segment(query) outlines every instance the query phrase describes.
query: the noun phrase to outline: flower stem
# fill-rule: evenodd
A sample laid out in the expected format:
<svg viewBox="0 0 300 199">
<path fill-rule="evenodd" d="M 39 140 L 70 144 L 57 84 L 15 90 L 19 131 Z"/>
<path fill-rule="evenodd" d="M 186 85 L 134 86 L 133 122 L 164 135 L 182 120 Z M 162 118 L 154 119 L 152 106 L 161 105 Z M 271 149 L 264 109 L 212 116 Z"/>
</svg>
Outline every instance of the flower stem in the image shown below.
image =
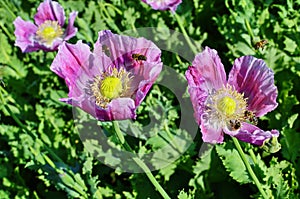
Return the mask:
<svg viewBox="0 0 300 199">
<path fill-rule="evenodd" d="M 246 19 L 244 20 L 245 24 L 245 25 L 249 35 L 250 35 L 252 44 L 254 44 L 255 43 L 254 38 L 255 40 L 254 35 L 252 29 L 248 20 Z"/>
<path fill-rule="evenodd" d="M 116 33 L 121 33 L 120 29 L 118 28 L 119 27 L 114 24 L 116 23 L 111 23 L 109 22 L 114 22 L 114 21 L 111 17 L 111 16 L 105 7 L 105 4 L 101 1 L 99 1 L 98 4 L 100 6 L 101 12 L 104 18 L 106 18 L 108 22 L 108 25 L 112 27 L 111 28 L 115 29 L 118 32 Z M 103 14 L 104 12 L 104 16 Z"/>
<path fill-rule="evenodd" d="M 249 149 L 248 151 L 255 165 L 256 163 L 257 165 L 257 160 L 255 155 L 252 149 Z"/>
<path fill-rule="evenodd" d="M 168 195 L 155 178 L 146 164 L 137 156 L 133 158 L 133 159 L 138 166 L 143 170 L 153 185 L 159 192 L 164 199 L 171 199 Z M 126 150 L 131 152 L 134 153 L 134 152 L 126 141 L 119 127 L 119 125 L 117 121 L 113 121 L 113 123 L 117 138 L 118 138 L 121 144 Z"/>
<path fill-rule="evenodd" d="M 123 134 L 120 129 L 119 125 L 117 121 L 113 121 L 114 128 L 116 132 L 117 137 L 119 140 L 122 146 L 127 150 L 131 152 L 133 152 L 133 151 L 130 146 L 126 141 L 123 135 Z"/>
<path fill-rule="evenodd" d="M 251 167 L 247 159 L 245 154 L 242 149 L 237 139 L 238 138 L 232 137 L 234 143 L 239 153 L 239 154 L 243 161 L 248 171 L 248 172 L 252 178 L 257 187 L 259 191 L 263 197 L 264 199 L 268 199 L 268 198 L 259 181 Z"/>
<path fill-rule="evenodd" d="M 7 2 L 5 2 L 1 1 L 1 4 L 5 7 L 7 11 L 11 14 L 12 18 L 16 18 L 17 17 L 12 10 L 8 7 Z"/>
<path fill-rule="evenodd" d="M 104 6 L 110 7 L 116 11 L 119 15 L 122 15 L 123 14 L 121 10 L 116 7 L 112 4 L 108 3 L 104 3 Z"/>
<path fill-rule="evenodd" d="M 190 48 L 196 56 L 197 52 L 195 45 L 193 45 L 185 29 L 180 17 L 175 12 L 174 15 L 179 26 Z"/>
</svg>

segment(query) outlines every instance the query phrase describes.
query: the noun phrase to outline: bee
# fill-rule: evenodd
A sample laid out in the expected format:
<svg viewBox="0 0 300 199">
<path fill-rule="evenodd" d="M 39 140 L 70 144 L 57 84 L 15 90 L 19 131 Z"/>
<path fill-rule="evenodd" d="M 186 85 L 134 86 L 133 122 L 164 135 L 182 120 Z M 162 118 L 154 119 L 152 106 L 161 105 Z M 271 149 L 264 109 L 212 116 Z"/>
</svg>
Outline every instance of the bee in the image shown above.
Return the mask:
<svg viewBox="0 0 300 199">
<path fill-rule="evenodd" d="M 102 50 L 109 58 L 111 56 L 110 51 L 108 47 L 109 46 L 104 45 L 102 46 Z"/>
<path fill-rule="evenodd" d="M 238 120 L 231 120 L 229 121 L 230 123 L 230 130 L 234 130 L 234 131 L 239 129 L 241 126 L 241 122 Z"/>
<path fill-rule="evenodd" d="M 135 60 L 139 60 L 142 61 L 140 60 L 146 61 L 147 59 L 147 57 L 143 55 L 139 54 L 132 54 L 132 58 Z"/>
<path fill-rule="evenodd" d="M 268 44 L 268 41 L 266 40 L 262 40 L 254 44 L 254 48 L 257 50 L 260 48 L 263 50 L 266 44 Z"/>
<path fill-rule="evenodd" d="M 244 113 L 244 119 L 249 121 L 251 123 L 255 125 L 259 124 L 258 123 L 258 120 L 254 113 L 252 111 L 246 110 Z"/>
</svg>

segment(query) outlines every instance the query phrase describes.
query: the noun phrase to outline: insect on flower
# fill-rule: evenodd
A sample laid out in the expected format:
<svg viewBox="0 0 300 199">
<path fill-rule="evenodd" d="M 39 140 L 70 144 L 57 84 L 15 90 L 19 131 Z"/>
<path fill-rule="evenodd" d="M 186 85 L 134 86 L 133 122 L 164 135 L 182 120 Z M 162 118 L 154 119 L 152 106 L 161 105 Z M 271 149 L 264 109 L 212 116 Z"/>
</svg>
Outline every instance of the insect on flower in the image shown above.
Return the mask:
<svg viewBox="0 0 300 199">
<path fill-rule="evenodd" d="M 262 40 L 258 42 L 257 41 L 254 45 L 254 48 L 257 50 L 260 48 L 263 50 L 266 44 L 268 44 L 268 41 L 266 40 Z"/>
<path fill-rule="evenodd" d="M 254 113 L 252 111 L 246 110 L 244 113 L 244 117 L 247 122 L 248 119 L 249 122 L 255 125 L 256 125 L 258 124 L 258 120 Z"/>
<path fill-rule="evenodd" d="M 132 54 L 132 58 L 135 60 L 139 60 L 142 61 L 140 60 L 147 61 L 147 57 L 143 55 L 139 54 Z"/>
<path fill-rule="evenodd" d="M 65 42 L 59 46 L 58 52 L 50 68 L 53 71 L 65 80 L 69 90 L 68 98 L 61 99 L 61 101 L 80 108 L 94 117 L 98 120 L 106 121 L 132 119 L 136 119 L 136 110 L 146 95 L 162 69 L 161 54 L 161 50 L 152 42 L 143 38 L 136 38 L 114 34 L 108 30 L 98 32 L 99 36 L 97 41 L 94 46 L 94 50 L 92 53 L 89 46 L 79 41 L 75 44 L 69 44 Z M 141 55 L 148 56 L 147 60 L 135 62 L 132 58 L 132 52 Z"/>
<path fill-rule="evenodd" d="M 232 120 L 228 121 L 230 122 L 230 129 L 234 131 L 238 130 L 241 126 L 241 122 L 238 120 Z"/>
<path fill-rule="evenodd" d="M 257 145 L 262 146 L 271 138 L 280 136 L 278 130 L 265 131 L 256 126 L 257 122 L 257 117 L 263 116 L 268 112 L 274 110 L 278 105 L 276 101 L 277 95 L 277 88 L 274 83 L 274 74 L 272 70 L 266 66 L 266 64 L 262 59 L 258 59 L 252 56 L 244 56 L 236 59 L 227 79 L 224 67 L 218 55 L 216 50 L 206 47 L 201 53 L 197 54 L 192 64 L 185 73 L 188 83 L 188 89 L 194 110 L 194 116 L 201 129 L 203 141 L 211 143 L 222 143 L 224 139 L 224 134 L 230 135 L 242 141 Z"/>
</svg>

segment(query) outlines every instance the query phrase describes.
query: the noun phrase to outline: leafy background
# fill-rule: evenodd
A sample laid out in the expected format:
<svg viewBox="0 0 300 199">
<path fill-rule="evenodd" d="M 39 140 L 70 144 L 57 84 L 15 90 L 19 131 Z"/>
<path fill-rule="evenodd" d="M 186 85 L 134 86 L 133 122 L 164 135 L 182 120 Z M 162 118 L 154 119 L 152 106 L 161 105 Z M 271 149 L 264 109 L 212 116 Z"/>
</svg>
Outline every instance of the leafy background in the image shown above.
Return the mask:
<svg viewBox="0 0 300 199">
<path fill-rule="evenodd" d="M 57 100 L 66 96 L 68 91 L 63 80 L 51 72 L 49 68 L 56 53 L 35 52 L 24 54 L 14 44 L 15 39 L 13 21 L 18 16 L 31 21 L 40 2 L 33 0 L 24 1 L 12 0 L 2 0 L 0 4 L 0 67 L 1 72 L 0 135 L 0 198 L 157 198 L 161 197 L 143 173 L 127 173 L 107 166 L 88 152 L 75 128 L 71 107 Z M 278 129 L 281 133 L 279 139 L 282 149 L 274 154 L 267 154 L 260 148 L 241 143 L 254 170 L 270 198 L 299 198 L 300 165 L 299 100 L 300 52 L 299 17 L 300 1 L 262 0 L 253 1 L 247 0 L 236 1 L 210 0 L 184 0 L 176 12 L 189 37 L 196 41 L 196 47 L 200 53 L 201 46 L 208 46 L 217 50 L 228 73 L 235 58 L 245 55 L 253 55 L 263 59 L 275 71 L 275 83 L 278 88 L 278 109 L 259 119 L 259 127 L 266 129 Z M 199 131 L 193 142 L 179 159 L 168 166 L 153 173 L 172 198 L 260 198 L 259 193 L 243 165 L 231 140 L 226 138 L 226 143 L 202 150 L 201 134 Z M 109 29 L 116 33 L 143 27 L 156 27 L 162 33 L 154 35 L 154 41 L 169 38 L 169 33 L 164 29 L 170 29 L 182 32 L 174 15 L 166 11 L 156 11 L 138 0 L 84 1 L 58 1 L 64 8 L 67 14 L 74 10 L 79 12 L 74 24 L 78 27 L 78 34 L 70 40 L 71 44 L 81 40 L 92 45 L 97 40 L 97 34 L 100 30 Z M 182 136 L 181 145 L 187 144 L 189 133 L 177 127 L 181 112 L 176 97 L 166 88 L 155 85 L 138 110 L 138 118 L 134 126 L 125 121 L 120 123 L 121 129 L 136 136 L 125 136 L 129 143 L 138 152 L 154 151 L 172 141 L 174 135 Z M 190 63 L 176 55 L 163 50 L 162 59 L 165 64 L 174 68 L 179 74 L 183 74 Z M 145 138 L 138 127 L 149 123 L 151 118 L 159 122 L 151 128 L 151 138 Z M 115 140 L 111 123 L 101 123 L 112 144 Z M 253 43 L 266 38 L 269 42 L 264 49 L 254 50 Z M 103 159 L 111 164 L 118 161 L 117 157 L 109 156 Z M 179 40 L 175 36 L 168 39 L 171 44 Z M 88 146 L 94 146 L 92 139 Z M 101 147 L 95 148 L 101 153 Z M 156 154 L 162 158 L 165 154 Z"/>
</svg>

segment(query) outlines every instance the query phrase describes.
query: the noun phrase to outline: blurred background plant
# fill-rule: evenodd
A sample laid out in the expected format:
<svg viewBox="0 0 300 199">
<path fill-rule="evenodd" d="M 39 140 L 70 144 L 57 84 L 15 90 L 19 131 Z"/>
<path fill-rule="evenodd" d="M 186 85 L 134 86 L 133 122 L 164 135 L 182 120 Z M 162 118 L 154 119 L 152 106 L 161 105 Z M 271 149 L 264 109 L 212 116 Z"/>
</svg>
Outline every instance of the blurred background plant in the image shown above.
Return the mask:
<svg viewBox="0 0 300 199">
<path fill-rule="evenodd" d="M 80 40 L 90 44 L 94 43 L 100 30 L 111 29 L 115 34 L 144 27 L 155 27 L 161 34 L 153 35 L 153 42 L 164 40 L 171 45 L 182 46 L 181 40 L 167 30 L 183 31 L 178 23 L 180 20 L 188 36 L 195 41 L 195 50 L 200 51 L 206 45 L 217 50 L 228 72 L 234 59 L 243 55 L 251 55 L 264 59 L 275 72 L 275 83 L 278 88 L 278 108 L 259 120 L 259 126 L 266 129 L 278 129 L 281 133 L 279 140 L 283 149 L 274 154 L 269 154 L 258 148 L 245 143 L 241 143 L 253 168 L 267 193 L 269 198 L 299 198 L 300 164 L 299 158 L 300 152 L 299 114 L 300 110 L 299 100 L 300 52 L 299 17 L 300 0 L 276 1 L 270 0 L 266 1 L 260 0 L 254 2 L 249 0 L 234 1 L 210 0 L 184 0 L 176 12 L 178 19 L 168 11 L 155 11 L 149 6 L 137 0 L 77 1 L 67 0 L 58 2 L 64 7 L 67 16 L 73 9 L 79 12 L 75 22 L 78 32 L 70 43 Z M 16 0 L 1 0 L 0 5 L 0 67 L 2 81 L 0 85 L 0 122 L 0 198 L 156 198 L 160 197 L 143 173 L 125 173 L 107 166 L 91 155 L 83 145 L 75 128 L 71 107 L 62 103 L 57 99 L 67 96 L 67 89 L 63 80 L 51 72 L 49 68 L 56 52 L 45 53 L 40 51 L 24 55 L 14 44 L 15 40 L 13 22 L 18 15 L 25 20 L 31 20 L 40 2 L 33 0 L 24 1 Z M 172 198 L 249 198 L 260 198 L 258 191 L 248 175 L 245 167 L 236 156 L 237 152 L 230 139 L 225 143 L 203 151 L 200 131 L 192 143 L 181 157 L 167 167 L 153 173 Z M 180 110 L 176 97 L 166 88 L 156 84 L 138 110 L 138 118 L 134 123 L 141 126 L 149 123 L 151 114 L 160 123 L 152 127 L 152 136 L 146 140 L 137 129 L 131 128 L 124 120 L 120 125 L 123 130 L 135 135 L 140 135 L 139 139 L 125 136 L 129 143 L 135 146 L 137 151 L 153 151 L 172 141 L 172 135 L 183 134 L 179 128 Z M 177 55 L 163 50 L 162 59 L 165 65 L 171 66 L 180 74 L 184 74 L 190 62 Z M 255 49 L 254 44 L 262 40 L 269 41 L 263 49 Z M 108 133 L 114 131 L 109 123 L 102 123 Z M 105 161 L 112 162 L 116 160 L 108 156 Z M 158 111 L 146 107 L 157 107 Z"/>
</svg>

